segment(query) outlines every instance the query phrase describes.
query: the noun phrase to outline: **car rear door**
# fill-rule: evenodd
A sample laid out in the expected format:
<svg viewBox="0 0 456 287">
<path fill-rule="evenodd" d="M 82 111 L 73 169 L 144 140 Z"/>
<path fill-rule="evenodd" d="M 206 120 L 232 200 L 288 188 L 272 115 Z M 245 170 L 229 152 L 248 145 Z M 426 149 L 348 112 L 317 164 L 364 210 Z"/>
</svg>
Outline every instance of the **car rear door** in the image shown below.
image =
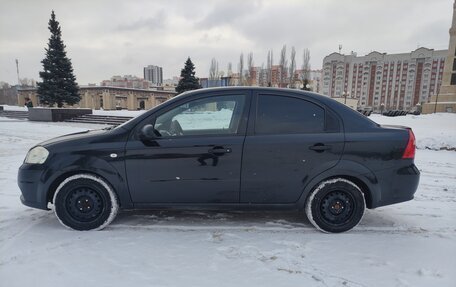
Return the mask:
<svg viewBox="0 0 456 287">
<path fill-rule="evenodd" d="M 244 146 L 241 177 L 241 203 L 260 203 L 264 204 L 283 203 L 292 203 L 297 201 L 308 181 L 320 173 L 336 165 L 342 155 L 344 144 L 344 138 L 343 129 L 339 119 L 335 113 L 314 100 L 308 99 L 302 95 L 276 91 L 266 92 L 257 91 L 254 95 L 249 121 L 249 126 Z"/>
</svg>

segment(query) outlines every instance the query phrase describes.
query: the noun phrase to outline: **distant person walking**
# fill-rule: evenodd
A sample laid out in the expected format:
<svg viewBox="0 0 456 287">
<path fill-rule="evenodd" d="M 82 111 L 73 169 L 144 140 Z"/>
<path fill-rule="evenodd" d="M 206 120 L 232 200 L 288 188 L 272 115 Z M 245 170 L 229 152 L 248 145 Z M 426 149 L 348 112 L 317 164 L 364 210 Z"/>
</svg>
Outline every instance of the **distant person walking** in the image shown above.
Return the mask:
<svg viewBox="0 0 456 287">
<path fill-rule="evenodd" d="M 25 106 L 28 108 L 33 108 L 33 103 L 30 98 L 25 98 Z"/>
</svg>

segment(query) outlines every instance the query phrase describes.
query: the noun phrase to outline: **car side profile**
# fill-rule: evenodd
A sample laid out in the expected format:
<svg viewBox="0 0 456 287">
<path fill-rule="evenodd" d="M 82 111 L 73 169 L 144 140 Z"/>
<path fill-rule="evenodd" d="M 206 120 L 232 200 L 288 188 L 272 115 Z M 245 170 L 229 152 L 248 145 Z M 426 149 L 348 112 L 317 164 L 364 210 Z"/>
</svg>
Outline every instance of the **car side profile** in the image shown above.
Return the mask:
<svg viewBox="0 0 456 287">
<path fill-rule="evenodd" d="M 274 209 L 297 210 L 305 213 L 315 227 L 324 232 L 343 232 L 351 229 L 359 223 L 366 208 L 371 209 L 412 199 L 419 183 L 419 172 L 414 163 L 415 139 L 411 129 L 399 126 L 381 126 L 342 104 L 327 97 L 309 92 L 287 89 L 240 87 L 200 89 L 182 94 L 114 128 L 81 132 L 60 137 L 38 144 L 29 151 L 18 173 L 18 183 L 22 193 L 21 202 L 27 206 L 47 210 L 50 203 L 54 205 L 55 214 L 63 225 L 76 230 L 102 229 L 114 219 L 119 209 L 199 208 L 204 209 Z"/>
</svg>

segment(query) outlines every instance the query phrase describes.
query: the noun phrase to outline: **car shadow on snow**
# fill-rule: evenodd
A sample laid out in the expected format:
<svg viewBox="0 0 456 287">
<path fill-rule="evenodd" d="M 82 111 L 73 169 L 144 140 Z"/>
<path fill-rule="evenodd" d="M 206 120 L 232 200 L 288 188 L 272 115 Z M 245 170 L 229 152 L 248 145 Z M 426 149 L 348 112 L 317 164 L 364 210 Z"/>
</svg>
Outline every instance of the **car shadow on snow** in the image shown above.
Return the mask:
<svg viewBox="0 0 456 287">
<path fill-rule="evenodd" d="M 312 228 L 304 213 L 296 212 L 260 211 L 213 211 L 171 210 L 143 210 L 139 211 L 135 211 L 124 211 L 120 213 L 112 224 L 113 226 L 132 227 L 149 227 L 153 226 L 157 227 L 202 229 L 233 228 L 237 229 L 256 228 L 280 228 L 284 229 L 301 228 Z"/>
<path fill-rule="evenodd" d="M 317 231 L 306 217 L 304 212 L 291 211 L 204 211 L 182 210 L 127 210 L 119 213 L 116 218 L 107 228 L 109 230 L 138 229 L 187 231 L 208 230 L 230 230 L 249 231 L 253 230 L 271 232 L 294 231 L 299 232 L 306 231 Z M 406 225 L 410 228 L 419 228 L 407 225 L 407 219 L 389 214 L 391 210 L 385 213 L 380 210 L 367 210 L 360 224 L 351 232 L 382 231 L 402 231 Z M 32 228 L 37 232 L 36 226 L 40 229 L 57 231 L 61 226 L 52 211 L 44 211 L 34 212 L 34 216 L 30 216 L 31 209 L 25 209 L 25 214 L 20 215 L 14 220 L 0 224 L 0 230 L 10 229 L 12 225 L 17 225 L 18 229 Z"/>
<path fill-rule="evenodd" d="M 109 228 L 118 229 L 126 228 L 133 229 L 166 229 L 189 230 L 214 230 L 225 229 L 244 230 L 248 231 L 252 229 L 263 231 L 316 231 L 303 212 L 275 211 L 193 211 L 171 210 L 136 210 L 132 211 L 124 211 L 118 214 L 117 218 L 111 224 Z M 390 231 L 395 229 L 395 226 L 403 226 L 403 223 L 397 223 L 393 217 L 380 213 L 376 210 L 366 210 L 365 214 L 359 226 L 355 228 L 354 232 L 370 230 L 381 231 L 382 229 Z"/>
</svg>

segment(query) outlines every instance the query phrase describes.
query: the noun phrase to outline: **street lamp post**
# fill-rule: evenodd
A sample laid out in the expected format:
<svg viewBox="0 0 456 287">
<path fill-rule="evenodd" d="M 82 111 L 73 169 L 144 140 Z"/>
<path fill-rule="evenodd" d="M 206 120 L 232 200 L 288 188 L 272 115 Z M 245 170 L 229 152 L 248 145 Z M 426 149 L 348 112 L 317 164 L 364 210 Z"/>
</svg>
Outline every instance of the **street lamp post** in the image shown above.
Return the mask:
<svg viewBox="0 0 456 287">
<path fill-rule="evenodd" d="M 344 104 L 346 105 L 347 96 L 349 96 L 349 93 L 345 91 L 344 96 Z"/>
<path fill-rule="evenodd" d="M 436 113 L 438 98 L 438 93 L 437 93 L 435 101 L 434 112 L 435 113 Z"/>
</svg>

